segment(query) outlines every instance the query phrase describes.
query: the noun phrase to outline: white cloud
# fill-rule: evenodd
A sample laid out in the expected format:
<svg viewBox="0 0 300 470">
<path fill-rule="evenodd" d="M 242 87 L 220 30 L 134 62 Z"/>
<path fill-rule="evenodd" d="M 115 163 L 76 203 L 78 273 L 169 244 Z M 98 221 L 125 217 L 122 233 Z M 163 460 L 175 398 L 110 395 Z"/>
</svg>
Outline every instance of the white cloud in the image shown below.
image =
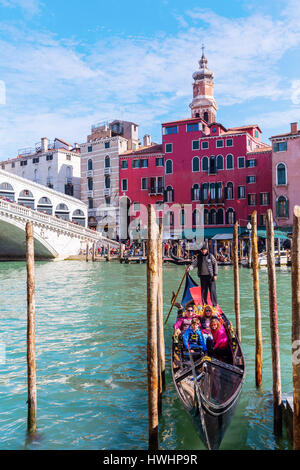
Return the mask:
<svg viewBox="0 0 300 470">
<path fill-rule="evenodd" d="M 0 4 L 5 7 L 16 8 L 20 8 L 27 12 L 27 13 L 31 15 L 35 15 L 39 13 L 40 11 L 40 1 L 38 0 L 0 0 Z"/>
</svg>

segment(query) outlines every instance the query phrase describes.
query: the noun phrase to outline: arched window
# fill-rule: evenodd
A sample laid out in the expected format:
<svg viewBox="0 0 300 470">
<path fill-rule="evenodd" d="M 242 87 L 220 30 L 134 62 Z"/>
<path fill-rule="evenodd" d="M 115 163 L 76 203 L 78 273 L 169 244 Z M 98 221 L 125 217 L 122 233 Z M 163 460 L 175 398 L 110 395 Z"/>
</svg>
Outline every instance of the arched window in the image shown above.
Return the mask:
<svg viewBox="0 0 300 470">
<path fill-rule="evenodd" d="M 71 179 L 72 177 L 73 172 L 73 168 L 70 166 L 69 165 L 66 169 L 66 177 L 67 179 Z"/>
<path fill-rule="evenodd" d="M 193 226 L 199 226 L 201 222 L 201 215 L 199 210 L 197 209 L 195 209 L 192 214 L 192 222 Z"/>
<path fill-rule="evenodd" d="M 203 185 L 202 183 L 202 197 L 203 201 L 207 201 L 209 196 L 209 185 L 208 183 L 204 183 Z"/>
<path fill-rule="evenodd" d="M 209 221 L 210 225 L 216 225 L 217 221 L 217 216 L 215 208 L 214 210 L 213 208 L 210 212 L 209 217 Z"/>
<path fill-rule="evenodd" d="M 105 181 L 105 188 L 108 188 L 106 189 L 110 188 L 110 176 L 106 176 Z"/>
<path fill-rule="evenodd" d="M 68 221 L 69 219 L 69 210 L 67 205 L 63 203 L 59 203 L 61 204 L 58 204 L 55 211 L 55 215 L 58 217 Z"/>
<path fill-rule="evenodd" d="M 174 226 L 174 213 L 173 211 L 169 211 L 165 214 L 167 215 L 164 217 L 166 221 L 166 225 L 169 226 Z"/>
<path fill-rule="evenodd" d="M 235 222 L 235 211 L 231 208 L 227 210 L 226 215 L 226 224 L 233 225 Z"/>
<path fill-rule="evenodd" d="M 93 170 L 93 163 L 92 159 L 89 159 L 88 162 L 88 170 Z"/>
<path fill-rule="evenodd" d="M 93 180 L 92 178 L 88 178 L 88 190 L 91 190 L 89 191 L 93 190 Z"/>
<path fill-rule="evenodd" d="M 165 169 L 166 173 L 166 174 L 170 174 L 173 173 L 173 164 L 172 159 L 171 161 L 170 159 L 166 161 L 166 168 L 165 166 L 166 170 Z"/>
<path fill-rule="evenodd" d="M 217 198 L 218 202 L 223 202 L 224 198 L 224 186 L 222 182 L 218 182 L 217 185 Z"/>
<path fill-rule="evenodd" d="M 194 184 L 191 190 L 191 200 L 194 201 L 199 201 L 200 199 L 200 185 L 198 184 Z"/>
<path fill-rule="evenodd" d="M 216 198 L 216 185 L 215 183 L 211 183 L 210 186 L 209 190 L 210 194 L 210 201 L 214 201 Z"/>
<path fill-rule="evenodd" d="M 208 171 L 208 157 L 203 157 L 202 160 L 202 171 Z"/>
<path fill-rule="evenodd" d="M 82 226 L 85 227 L 85 217 L 84 212 L 80 209 L 75 209 L 72 216 L 72 221 L 77 224 Z"/>
<path fill-rule="evenodd" d="M 289 216 L 289 208 L 288 199 L 284 196 L 280 196 L 277 200 L 276 207 L 277 213 L 277 217 L 281 217 L 288 218 Z"/>
<path fill-rule="evenodd" d="M 105 158 L 105 168 L 109 168 L 110 166 L 110 158 L 111 157 L 107 156 Z"/>
<path fill-rule="evenodd" d="M 208 112 L 206 112 L 208 111 L 204 112 L 203 117 L 204 121 L 208 122 L 209 117 L 208 116 Z"/>
<path fill-rule="evenodd" d="M 218 209 L 217 214 L 217 219 L 216 223 L 219 225 L 223 225 L 224 223 L 224 213 L 223 209 Z"/>
<path fill-rule="evenodd" d="M 173 202 L 174 200 L 174 188 L 173 190 L 172 186 L 167 186 L 166 191 L 166 202 Z"/>
<path fill-rule="evenodd" d="M 219 170 L 223 170 L 224 168 L 224 160 L 222 155 L 218 155 L 217 158 L 217 169 Z"/>
<path fill-rule="evenodd" d="M 285 185 L 287 184 L 286 169 L 286 165 L 283 163 L 279 163 L 277 166 L 276 170 L 277 176 L 277 185 Z"/>
<path fill-rule="evenodd" d="M 11 184 L 7 183 L 8 182 L 4 182 L 0 184 L 0 197 L 7 199 L 11 202 L 14 202 L 15 196 L 14 190 Z"/>
<path fill-rule="evenodd" d="M 228 154 L 226 158 L 226 169 L 233 169 L 233 156 L 232 154 Z"/>
<path fill-rule="evenodd" d="M 43 197 L 39 199 L 37 207 L 37 211 L 45 213 L 49 215 L 52 215 L 52 208 L 53 208 L 51 200 L 47 197 Z"/>
<path fill-rule="evenodd" d="M 227 200 L 231 200 L 234 199 L 234 189 L 233 184 L 234 183 L 230 182 L 227 184 L 226 191 L 226 198 Z"/>
<path fill-rule="evenodd" d="M 216 174 L 216 169 L 217 171 L 216 164 L 216 157 L 214 156 L 210 156 L 209 161 L 209 174 Z"/>
<path fill-rule="evenodd" d="M 209 223 L 209 211 L 206 209 L 204 209 L 204 225 L 208 225 Z"/>
<path fill-rule="evenodd" d="M 192 171 L 195 172 L 199 172 L 200 170 L 200 161 L 198 157 L 194 157 L 192 161 Z"/>
</svg>

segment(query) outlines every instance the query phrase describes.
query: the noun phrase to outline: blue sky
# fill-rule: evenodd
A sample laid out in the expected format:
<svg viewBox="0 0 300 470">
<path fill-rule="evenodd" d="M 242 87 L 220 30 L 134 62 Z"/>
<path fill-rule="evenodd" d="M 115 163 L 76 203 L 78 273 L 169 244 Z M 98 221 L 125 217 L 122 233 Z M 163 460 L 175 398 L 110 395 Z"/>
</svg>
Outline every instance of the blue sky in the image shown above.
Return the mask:
<svg viewBox="0 0 300 470">
<path fill-rule="evenodd" d="M 32 146 L 44 136 L 62 138 L 70 142 L 84 142 L 92 123 L 115 118 L 133 121 L 140 125 L 140 137 L 150 132 L 154 141 L 161 142 L 161 122 L 190 116 L 189 106 L 192 96 L 192 75 L 198 66 L 203 41 L 209 66 L 215 74 L 215 97 L 219 107 L 217 120 L 227 127 L 257 122 L 262 128 L 264 141 L 274 134 L 288 131 L 290 122 L 298 121 L 300 106 L 300 2 L 293 0 L 258 1 L 216 0 L 212 2 L 193 0 L 130 0 L 124 1 L 80 0 L 0 0 L 0 102 L 0 160 L 16 156 L 18 149 Z M 6 101 L 3 100 L 3 83 L 6 90 Z"/>
</svg>

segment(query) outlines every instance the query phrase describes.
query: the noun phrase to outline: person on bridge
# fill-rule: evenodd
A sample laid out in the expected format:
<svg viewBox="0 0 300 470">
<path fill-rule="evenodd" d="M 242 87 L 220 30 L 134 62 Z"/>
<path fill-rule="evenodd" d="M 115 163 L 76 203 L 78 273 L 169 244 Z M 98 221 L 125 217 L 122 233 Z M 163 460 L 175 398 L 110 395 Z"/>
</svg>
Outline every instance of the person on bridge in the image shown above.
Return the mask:
<svg viewBox="0 0 300 470">
<path fill-rule="evenodd" d="M 210 292 L 211 300 L 214 307 L 216 307 L 218 303 L 217 301 L 216 284 L 217 277 L 218 271 L 218 266 L 217 262 L 215 258 L 212 254 L 208 252 L 207 244 L 205 243 L 201 246 L 200 252 L 188 269 L 191 271 L 194 267 L 198 267 L 198 274 L 201 283 L 202 301 L 204 305 L 207 304 L 207 299 L 208 289 Z"/>
</svg>

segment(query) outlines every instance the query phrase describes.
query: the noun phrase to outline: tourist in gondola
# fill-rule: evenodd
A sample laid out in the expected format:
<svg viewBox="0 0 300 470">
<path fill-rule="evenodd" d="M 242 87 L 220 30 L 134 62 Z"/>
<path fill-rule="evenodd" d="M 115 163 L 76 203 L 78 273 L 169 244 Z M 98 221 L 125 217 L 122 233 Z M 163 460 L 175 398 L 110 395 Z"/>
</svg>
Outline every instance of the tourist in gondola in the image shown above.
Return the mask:
<svg viewBox="0 0 300 470">
<path fill-rule="evenodd" d="M 208 252 L 207 244 L 203 244 L 201 248 L 200 253 L 190 266 L 189 271 L 196 267 L 198 268 L 198 274 L 201 283 L 202 299 L 203 304 L 207 304 L 207 299 L 208 291 L 210 292 L 211 300 L 215 308 L 218 304 L 217 300 L 216 287 L 216 283 L 218 271 L 218 266 L 217 262 L 215 258 L 212 254 Z"/>
<path fill-rule="evenodd" d="M 174 338 L 178 340 L 178 336 L 182 334 L 188 329 L 191 324 L 194 317 L 194 310 L 192 305 L 191 305 L 187 307 L 187 308 L 184 312 L 181 318 L 177 320 L 177 321 L 174 325 Z"/>
<path fill-rule="evenodd" d="M 210 327 L 213 339 L 213 350 L 212 355 L 218 358 L 225 358 L 229 353 L 229 343 L 227 334 L 225 329 L 217 317 L 212 317 L 210 323 Z"/>
<path fill-rule="evenodd" d="M 203 352 L 207 352 L 207 350 L 204 338 L 201 331 L 199 327 L 199 319 L 195 318 L 194 317 L 191 323 L 191 324 L 185 332 L 183 336 L 183 343 L 185 348 L 190 350 L 190 352 L 195 352 L 194 350 L 200 351 Z"/>
</svg>

